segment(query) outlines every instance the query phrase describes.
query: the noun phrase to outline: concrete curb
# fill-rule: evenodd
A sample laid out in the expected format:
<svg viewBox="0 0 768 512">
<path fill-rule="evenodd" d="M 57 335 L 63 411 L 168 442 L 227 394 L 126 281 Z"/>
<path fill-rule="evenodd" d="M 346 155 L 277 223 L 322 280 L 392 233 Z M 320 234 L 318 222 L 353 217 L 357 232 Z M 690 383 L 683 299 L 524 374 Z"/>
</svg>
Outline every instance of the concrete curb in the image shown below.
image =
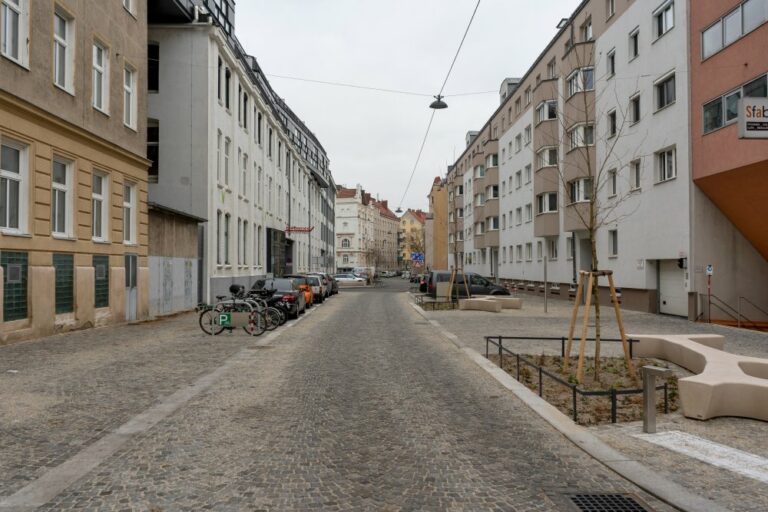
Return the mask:
<svg viewBox="0 0 768 512">
<path fill-rule="evenodd" d="M 437 329 L 439 333 L 504 387 L 509 390 L 527 406 L 558 431 L 589 455 L 624 478 L 665 503 L 679 510 L 694 512 L 706 511 L 711 512 L 728 512 L 728 510 L 715 502 L 692 493 L 685 488 L 656 474 L 650 469 L 638 462 L 625 456 L 602 441 L 585 428 L 578 425 L 560 411 L 501 369 L 494 365 L 477 351 L 464 345 L 456 335 L 448 331 L 438 322 L 428 318 L 418 306 L 409 302 L 415 311 Z"/>
</svg>

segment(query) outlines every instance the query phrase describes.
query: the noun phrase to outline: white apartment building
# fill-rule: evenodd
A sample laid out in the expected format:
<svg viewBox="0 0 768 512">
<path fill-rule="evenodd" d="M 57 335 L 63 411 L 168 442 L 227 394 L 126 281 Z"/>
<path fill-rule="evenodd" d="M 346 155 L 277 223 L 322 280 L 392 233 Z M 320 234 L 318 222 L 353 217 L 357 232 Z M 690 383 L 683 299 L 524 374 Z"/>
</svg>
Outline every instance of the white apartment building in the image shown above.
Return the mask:
<svg viewBox="0 0 768 512">
<path fill-rule="evenodd" d="M 201 219 L 199 261 L 200 299 L 210 301 L 217 295 L 226 295 L 231 283 L 249 286 L 259 277 L 315 270 L 330 270 L 333 266 L 333 222 L 334 194 L 326 192 L 335 186 L 329 171 L 327 157 L 317 139 L 273 91 L 254 58 L 246 54 L 234 35 L 234 3 L 205 1 L 188 13 L 176 4 L 178 17 L 151 23 L 149 33 L 150 44 L 157 47 L 160 87 L 149 97 L 150 124 L 158 128 L 159 163 L 156 183 L 150 185 L 149 202 L 166 210 Z"/>
</svg>

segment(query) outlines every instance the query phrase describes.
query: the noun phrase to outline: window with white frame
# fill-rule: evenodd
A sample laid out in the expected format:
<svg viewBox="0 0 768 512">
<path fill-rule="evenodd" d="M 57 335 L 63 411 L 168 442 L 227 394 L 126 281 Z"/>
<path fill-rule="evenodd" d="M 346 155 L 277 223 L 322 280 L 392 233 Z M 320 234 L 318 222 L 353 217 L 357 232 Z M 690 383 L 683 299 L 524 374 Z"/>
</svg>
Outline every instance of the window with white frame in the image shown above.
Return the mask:
<svg viewBox="0 0 768 512">
<path fill-rule="evenodd" d="M 630 116 L 630 121 L 632 125 L 639 122 L 641 118 L 641 112 L 640 95 L 639 93 L 630 98 L 629 112 Z"/>
<path fill-rule="evenodd" d="M 585 67 L 575 70 L 567 79 L 567 93 L 569 97 L 579 92 L 594 90 L 594 68 L 590 67 Z"/>
<path fill-rule="evenodd" d="M 630 190 L 639 190 L 641 187 L 641 162 L 638 158 L 638 160 L 632 161 L 629 166 L 630 170 Z"/>
<path fill-rule="evenodd" d="M 608 18 L 612 17 L 615 13 L 615 0 L 606 0 L 606 17 Z"/>
<path fill-rule="evenodd" d="M 573 260 L 574 254 L 574 238 L 572 237 L 566 237 L 566 259 L 569 260 Z"/>
<path fill-rule="evenodd" d="M 237 247 L 237 265 L 243 265 L 242 254 L 242 234 L 243 228 L 242 223 L 242 219 L 238 217 L 237 222 L 237 237 L 236 241 Z"/>
<path fill-rule="evenodd" d="M 216 170 L 217 182 L 221 182 L 222 175 L 221 171 L 222 165 L 222 151 L 223 137 L 222 132 L 218 129 L 217 138 L 217 153 Z"/>
<path fill-rule="evenodd" d="M 123 5 L 126 10 L 132 14 L 134 13 L 134 0 L 123 0 Z"/>
<path fill-rule="evenodd" d="M 224 142 L 224 184 L 229 186 L 229 172 L 230 168 L 231 146 L 232 146 L 231 141 L 227 136 Z"/>
<path fill-rule="evenodd" d="M 516 188 L 521 188 L 522 184 L 522 170 L 518 170 L 515 174 L 515 180 Z"/>
<path fill-rule="evenodd" d="M 608 171 L 608 189 L 609 197 L 613 197 L 617 195 L 617 173 L 616 169 L 612 169 Z"/>
<path fill-rule="evenodd" d="M 523 258 L 523 246 L 519 243 L 516 247 L 516 260 L 517 262 L 521 262 Z"/>
<path fill-rule="evenodd" d="M 558 246 L 559 238 L 555 237 L 556 238 L 550 238 L 547 243 L 548 247 L 548 256 L 549 260 L 553 261 L 557 260 L 558 256 Z"/>
<path fill-rule="evenodd" d="M 137 82 L 136 78 L 137 72 L 127 65 L 124 69 L 124 124 L 130 128 L 135 130 L 137 125 L 137 95 L 136 86 Z"/>
<path fill-rule="evenodd" d="M 531 222 L 533 218 L 533 207 L 532 203 L 529 203 L 525 205 L 525 221 L 527 222 Z"/>
<path fill-rule="evenodd" d="M 522 223 L 522 207 L 517 207 L 516 210 L 516 223 L 517 225 L 521 225 Z"/>
<path fill-rule="evenodd" d="M 137 185 L 130 183 L 124 183 L 123 190 L 123 240 L 125 244 L 135 244 L 137 240 Z"/>
<path fill-rule="evenodd" d="M 248 237 L 249 224 L 247 220 L 244 220 L 243 223 L 242 247 L 242 263 L 244 266 L 248 264 L 248 250 L 247 252 L 248 244 L 248 240 L 247 235 Z"/>
<path fill-rule="evenodd" d="M 493 167 L 498 166 L 498 154 L 493 153 L 495 154 L 489 154 L 486 158 L 486 167 Z"/>
<path fill-rule="evenodd" d="M 655 31 L 655 35 L 657 38 L 662 36 L 674 27 L 674 3 L 672 0 L 668 0 L 653 12 Z"/>
<path fill-rule="evenodd" d="M 93 44 L 93 53 L 92 102 L 93 107 L 103 112 L 108 112 L 109 90 L 109 55 L 107 49 L 99 43 Z"/>
<path fill-rule="evenodd" d="M 0 141 L 0 230 L 4 232 L 20 233 L 25 231 L 26 223 L 26 213 L 28 198 L 27 146 L 2 137 Z"/>
<path fill-rule="evenodd" d="M 486 187 L 486 195 L 487 199 L 497 199 L 499 196 L 499 189 L 498 185 L 493 185 Z"/>
<path fill-rule="evenodd" d="M 525 183 L 527 184 L 531 183 L 532 177 L 532 167 L 529 163 L 528 165 L 526 165 L 524 169 L 525 171 Z"/>
<path fill-rule="evenodd" d="M 558 208 L 557 192 L 547 192 L 537 195 L 537 214 L 556 212 Z"/>
<path fill-rule="evenodd" d="M 0 51 L 2 55 L 24 66 L 28 66 L 29 0 L 0 0 Z"/>
<path fill-rule="evenodd" d="M 578 125 L 570 130 L 568 133 L 569 139 L 569 149 L 574 149 L 594 145 L 594 129 L 593 125 Z"/>
<path fill-rule="evenodd" d="M 55 157 L 52 164 L 51 186 L 52 190 L 51 215 L 51 227 L 53 235 L 66 236 L 71 236 L 72 232 L 73 204 L 73 162 Z"/>
<path fill-rule="evenodd" d="M 62 11 L 57 9 L 54 15 L 53 49 L 54 67 L 54 81 L 55 85 L 73 94 L 74 92 L 73 76 L 74 70 L 74 22 L 67 14 Z"/>
<path fill-rule="evenodd" d="M 615 73 L 615 49 L 611 49 L 607 54 L 606 61 L 606 68 L 607 66 L 606 73 L 608 78 L 614 77 Z"/>
<path fill-rule="evenodd" d="M 655 158 L 656 159 L 658 182 L 662 182 L 670 180 L 676 177 L 676 153 L 675 148 L 670 148 L 656 153 Z"/>
<path fill-rule="evenodd" d="M 543 245 L 542 241 L 538 240 L 536 245 L 537 249 L 537 261 L 541 261 L 543 256 Z"/>
<path fill-rule="evenodd" d="M 495 231 L 499 230 L 499 217 L 497 216 L 493 216 L 488 218 L 486 222 L 488 227 L 489 232 L 490 231 Z"/>
<path fill-rule="evenodd" d="M 263 172 L 260 166 L 257 171 L 257 181 L 256 200 L 260 208 L 263 207 L 263 185 L 262 178 Z"/>
<path fill-rule="evenodd" d="M 590 178 L 580 178 L 569 182 L 569 191 L 571 203 L 587 202 L 591 200 L 593 191 L 593 180 Z"/>
<path fill-rule="evenodd" d="M 224 265 L 230 265 L 230 227 L 231 215 L 228 213 L 224 215 L 224 230 L 223 234 L 224 252 Z"/>
<path fill-rule="evenodd" d="M 593 40 L 593 32 L 592 21 L 590 17 L 580 26 L 580 32 L 581 40 L 585 42 Z"/>
<path fill-rule="evenodd" d="M 525 244 L 525 257 L 526 261 L 532 261 L 532 244 L 533 243 L 529 242 Z"/>
<path fill-rule="evenodd" d="M 546 148 L 542 148 L 537 154 L 537 168 L 540 169 L 544 167 L 557 166 L 558 164 L 558 152 L 556 147 L 550 147 Z"/>
<path fill-rule="evenodd" d="M 530 144 L 530 143 L 532 139 L 532 129 L 531 125 L 527 125 L 524 130 L 524 144 L 526 145 Z"/>
<path fill-rule="evenodd" d="M 639 27 L 633 30 L 629 35 L 629 59 L 630 61 L 639 56 Z"/>
<path fill-rule="evenodd" d="M 662 109 L 676 101 L 676 90 L 675 75 L 674 73 L 663 78 L 655 84 L 656 102 L 656 106 L 657 110 Z"/>
<path fill-rule="evenodd" d="M 553 120 L 557 118 L 557 100 L 547 100 L 542 102 L 537 106 L 536 113 L 536 122 L 539 123 L 543 121 Z"/>
<path fill-rule="evenodd" d="M 608 231 L 608 246 L 609 256 L 614 257 L 618 255 L 618 249 L 619 251 L 618 242 L 618 231 L 614 229 Z"/>
<path fill-rule="evenodd" d="M 547 65 L 547 78 L 550 79 L 556 78 L 557 74 L 556 62 L 556 58 L 553 58 Z"/>
<path fill-rule="evenodd" d="M 217 210 L 216 239 L 216 243 L 217 265 L 222 265 L 223 261 L 223 248 L 222 244 L 223 228 L 223 218 L 221 210 Z"/>
<path fill-rule="evenodd" d="M 738 118 L 738 102 L 743 97 L 768 97 L 768 75 L 762 75 L 741 87 L 703 105 L 703 125 L 704 133 L 710 132 L 728 124 L 736 122 Z"/>
<path fill-rule="evenodd" d="M 526 88 L 524 95 L 525 101 L 525 105 L 527 106 L 531 104 L 532 100 L 532 91 L 530 86 Z"/>
<path fill-rule="evenodd" d="M 617 133 L 617 117 L 615 109 L 610 111 L 607 115 L 608 125 L 608 138 L 615 136 Z"/>
<path fill-rule="evenodd" d="M 108 221 L 110 207 L 108 184 L 108 178 L 106 174 L 94 170 L 92 177 L 92 239 L 98 241 L 104 241 L 108 240 L 109 226 Z"/>
<path fill-rule="evenodd" d="M 517 134 L 515 138 L 515 152 L 517 152 L 521 151 L 522 147 L 522 134 Z"/>
</svg>

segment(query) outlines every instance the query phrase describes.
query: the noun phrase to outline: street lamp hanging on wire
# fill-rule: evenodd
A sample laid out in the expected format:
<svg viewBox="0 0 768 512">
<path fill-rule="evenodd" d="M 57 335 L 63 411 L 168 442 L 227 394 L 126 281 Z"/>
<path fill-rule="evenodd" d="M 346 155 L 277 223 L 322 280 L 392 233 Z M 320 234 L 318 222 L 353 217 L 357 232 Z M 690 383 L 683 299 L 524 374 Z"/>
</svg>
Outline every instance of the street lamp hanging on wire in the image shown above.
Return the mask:
<svg viewBox="0 0 768 512">
<path fill-rule="evenodd" d="M 437 99 L 436 100 L 430 104 L 430 108 L 435 109 L 444 109 L 448 107 L 448 105 L 443 101 L 443 96 L 439 94 L 438 95 L 433 97 Z"/>
</svg>

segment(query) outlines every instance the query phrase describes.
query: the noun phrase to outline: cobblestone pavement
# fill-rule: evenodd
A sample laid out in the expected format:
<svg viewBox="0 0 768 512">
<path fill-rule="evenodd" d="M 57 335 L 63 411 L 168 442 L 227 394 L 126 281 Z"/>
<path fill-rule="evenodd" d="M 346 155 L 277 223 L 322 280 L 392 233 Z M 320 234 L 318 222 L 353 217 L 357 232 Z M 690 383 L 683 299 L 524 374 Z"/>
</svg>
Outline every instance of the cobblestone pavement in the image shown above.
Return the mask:
<svg viewBox="0 0 768 512">
<path fill-rule="evenodd" d="M 382 290 L 345 291 L 264 347 L 241 335 L 208 342 L 193 332 L 189 315 L 167 321 L 102 331 L 85 332 L 1 349 L 4 357 L 0 389 L 13 382 L 15 393 L 6 394 L 19 421 L 2 416 L 3 443 L 0 447 L 2 496 L 10 493 L 172 391 L 209 372 L 244 347 L 252 355 L 241 359 L 217 382 L 153 428 L 134 436 L 116 453 L 44 506 L 40 510 L 112 510 L 123 511 L 224 510 L 571 510 L 564 494 L 571 492 L 632 492 L 660 511 L 669 510 L 583 453 L 442 339 L 409 306 L 401 284 L 389 281 Z M 26 389 L 45 395 L 46 400 L 14 397 Z"/>
</svg>

